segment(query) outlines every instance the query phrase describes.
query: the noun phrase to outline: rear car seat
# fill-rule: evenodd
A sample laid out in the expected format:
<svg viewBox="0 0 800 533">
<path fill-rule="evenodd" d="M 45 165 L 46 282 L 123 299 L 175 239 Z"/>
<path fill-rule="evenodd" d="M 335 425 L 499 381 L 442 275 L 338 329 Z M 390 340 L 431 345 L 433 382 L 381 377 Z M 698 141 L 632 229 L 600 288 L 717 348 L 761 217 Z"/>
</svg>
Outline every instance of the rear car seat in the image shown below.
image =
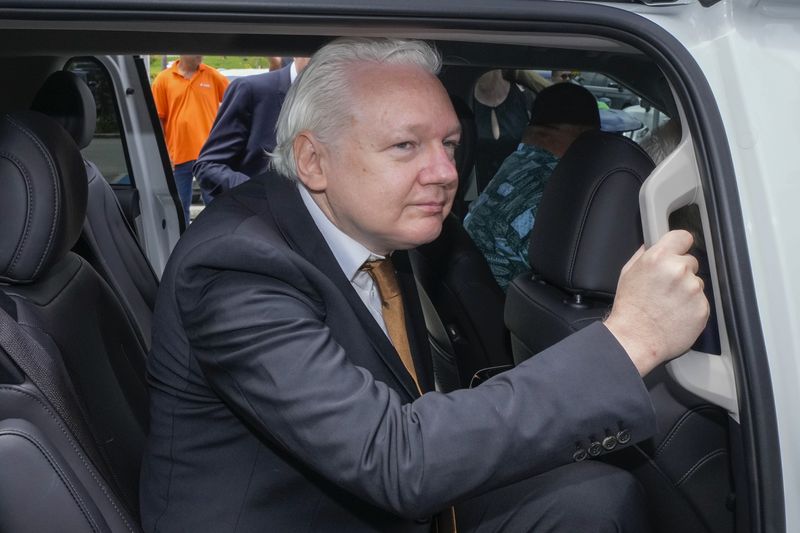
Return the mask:
<svg viewBox="0 0 800 533">
<path fill-rule="evenodd" d="M 640 186 L 655 167 L 641 147 L 624 137 L 603 132 L 587 132 L 576 140 L 559 163 L 546 186 L 530 241 L 531 272 L 517 277 L 508 288 L 504 319 L 511 332 L 514 360 L 519 363 L 593 322 L 603 319 L 610 310 L 621 268 L 643 241 L 638 197 Z M 655 530 L 664 533 L 730 533 L 733 529 L 733 514 L 727 507 L 731 492 L 727 437 L 726 412 L 678 388 L 661 367 L 645 378 L 657 414 L 659 431 L 654 438 L 603 458 L 630 470 L 645 486 L 651 505 L 650 513 Z M 596 450 L 589 448 L 590 456 L 602 453 L 606 435 L 597 435 Z"/>
<path fill-rule="evenodd" d="M 0 185 L 4 191 L 0 198 L 3 225 L 0 234 L 0 289 L 4 294 L 4 309 L 48 355 L 38 370 L 56 378 L 58 392 L 72 406 L 66 414 L 86 425 L 87 439 L 65 432 L 53 415 L 47 420 L 48 407 L 9 358 L 0 358 L 7 377 L 1 393 L 18 399 L 2 404 L 3 424 L 16 417 L 36 426 L 35 431 L 20 421 L 15 430 L 33 435 L 27 442 L 47 442 L 38 448 L 48 461 L 38 458 L 41 467 L 67 464 L 72 472 L 59 478 L 74 480 L 81 486 L 68 494 L 81 496 L 84 507 L 98 510 L 95 519 L 128 523 L 133 531 L 138 510 L 139 467 L 148 424 L 148 399 L 145 375 L 145 352 L 118 298 L 87 261 L 71 251 L 84 224 L 87 188 L 85 167 L 74 141 L 61 126 L 42 114 L 29 111 L 0 115 Z M 0 470 L 0 485 L 22 482 L 26 489 L 43 497 L 60 497 L 39 486 L 46 476 L 12 480 L 8 476 L 23 476 L 25 469 Z M 10 443 L 20 456 L 34 451 L 19 439 L 0 439 Z M 57 525 L 59 515 L 35 517 Z M 48 505 L 39 505 L 40 512 L 45 516 Z M 64 406 L 59 404 L 54 411 L 62 414 Z M 54 391 L 41 391 L 45 397 Z M 52 528 L 67 531 L 69 527 Z"/>
<path fill-rule="evenodd" d="M 151 323 L 158 284 L 158 280 L 123 213 L 113 190 L 94 163 L 84 160 L 88 182 L 88 198 L 85 221 L 74 251 L 86 259 L 111 287 L 117 295 L 134 326 L 141 343 L 148 351 L 151 340 Z M 89 88 L 77 75 L 67 71 L 57 71 L 48 78 L 35 96 L 31 109 L 46 114 L 58 122 L 73 138 L 80 150 L 91 144 L 95 131 L 96 119 L 95 101 Z"/>
</svg>

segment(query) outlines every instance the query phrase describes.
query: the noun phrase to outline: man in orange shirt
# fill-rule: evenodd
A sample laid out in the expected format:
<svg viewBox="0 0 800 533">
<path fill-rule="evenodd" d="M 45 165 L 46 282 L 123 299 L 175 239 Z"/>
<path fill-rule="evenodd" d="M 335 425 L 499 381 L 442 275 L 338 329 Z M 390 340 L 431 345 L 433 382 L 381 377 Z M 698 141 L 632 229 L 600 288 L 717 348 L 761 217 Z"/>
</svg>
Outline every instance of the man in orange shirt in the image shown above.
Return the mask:
<svg viewBox="0 0 800 533">
<path fill-rule="evenodd" d="M 182 55 L 173 65 L 159 74 L 153 83 L 152 90 L 158 115 L 161 122 L 173 168 L 174 177 L 183 208 L 185 219 L 188 224 L 192 190 L 192 167 L 210 131 L 225 90 L 230 82 L 215 69 L 202 63 L 202 55 Z"/>
</svg>

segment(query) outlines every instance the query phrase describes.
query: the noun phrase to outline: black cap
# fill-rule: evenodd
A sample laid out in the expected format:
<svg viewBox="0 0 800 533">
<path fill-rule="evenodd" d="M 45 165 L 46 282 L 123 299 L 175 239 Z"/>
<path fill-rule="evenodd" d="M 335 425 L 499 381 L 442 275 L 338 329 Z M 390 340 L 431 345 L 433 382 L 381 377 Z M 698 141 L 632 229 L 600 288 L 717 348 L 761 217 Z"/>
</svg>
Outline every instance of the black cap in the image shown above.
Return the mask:
<svg viewBox="0 0 800 533">
<path fill-rule="evenodd" d="M 539 92 L 532 106 L 529 126 L 540 125 L 569 124 L 589 126 L 596 129 L 600 129 L 600 120 L 597 102 L 593 95 L 588 90 L 581 86 L 573 83 L 558 83 L 545 88 Z"/>
</svg>

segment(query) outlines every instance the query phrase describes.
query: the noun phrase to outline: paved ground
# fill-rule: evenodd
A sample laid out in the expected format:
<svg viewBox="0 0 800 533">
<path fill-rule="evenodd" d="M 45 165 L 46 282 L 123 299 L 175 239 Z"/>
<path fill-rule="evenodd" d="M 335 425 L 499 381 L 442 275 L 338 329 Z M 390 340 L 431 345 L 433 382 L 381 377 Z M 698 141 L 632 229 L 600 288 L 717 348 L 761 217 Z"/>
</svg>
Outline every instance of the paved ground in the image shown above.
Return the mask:
<svg viewBox="0 0 800 533">
<path fill-rule="evenodd" d="M 190 206 L 190 220 L 194 220 L 204 208 L 205 207 L 202 203 L 198 205 L 194 205 L 194 204 Z"/>
</svg>

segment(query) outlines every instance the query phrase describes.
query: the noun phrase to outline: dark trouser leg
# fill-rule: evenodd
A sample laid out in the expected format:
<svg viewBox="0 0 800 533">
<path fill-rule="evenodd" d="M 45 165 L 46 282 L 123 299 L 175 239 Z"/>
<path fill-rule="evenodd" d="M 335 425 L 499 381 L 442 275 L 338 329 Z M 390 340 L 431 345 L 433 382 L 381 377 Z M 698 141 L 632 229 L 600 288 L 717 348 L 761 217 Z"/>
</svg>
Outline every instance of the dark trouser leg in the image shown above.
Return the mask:
<svg viewBox="0 0 800 533">
<path fill-rule="evenodd" d="M 645 496 L 640 486 L 630 473 L 604 463 L 587 461 L 558 468 L 549 472 L 490 492 L 462 503 L 456 506 L 459 533 L 530 532 L 598 533 L 605 532 L 647 533 L 650 529 L 647 521 Z"/>
<path fill-rule="evenodd" d="M 190 209 L 192 194 L 192 185 L 193 177 L 192 168 L 195 161 L 189 161 L 175 166 L 173 172 L 174 179 L 182 206 L 186 223 L 188 224 L 190 219 Z"/>
</svg>

